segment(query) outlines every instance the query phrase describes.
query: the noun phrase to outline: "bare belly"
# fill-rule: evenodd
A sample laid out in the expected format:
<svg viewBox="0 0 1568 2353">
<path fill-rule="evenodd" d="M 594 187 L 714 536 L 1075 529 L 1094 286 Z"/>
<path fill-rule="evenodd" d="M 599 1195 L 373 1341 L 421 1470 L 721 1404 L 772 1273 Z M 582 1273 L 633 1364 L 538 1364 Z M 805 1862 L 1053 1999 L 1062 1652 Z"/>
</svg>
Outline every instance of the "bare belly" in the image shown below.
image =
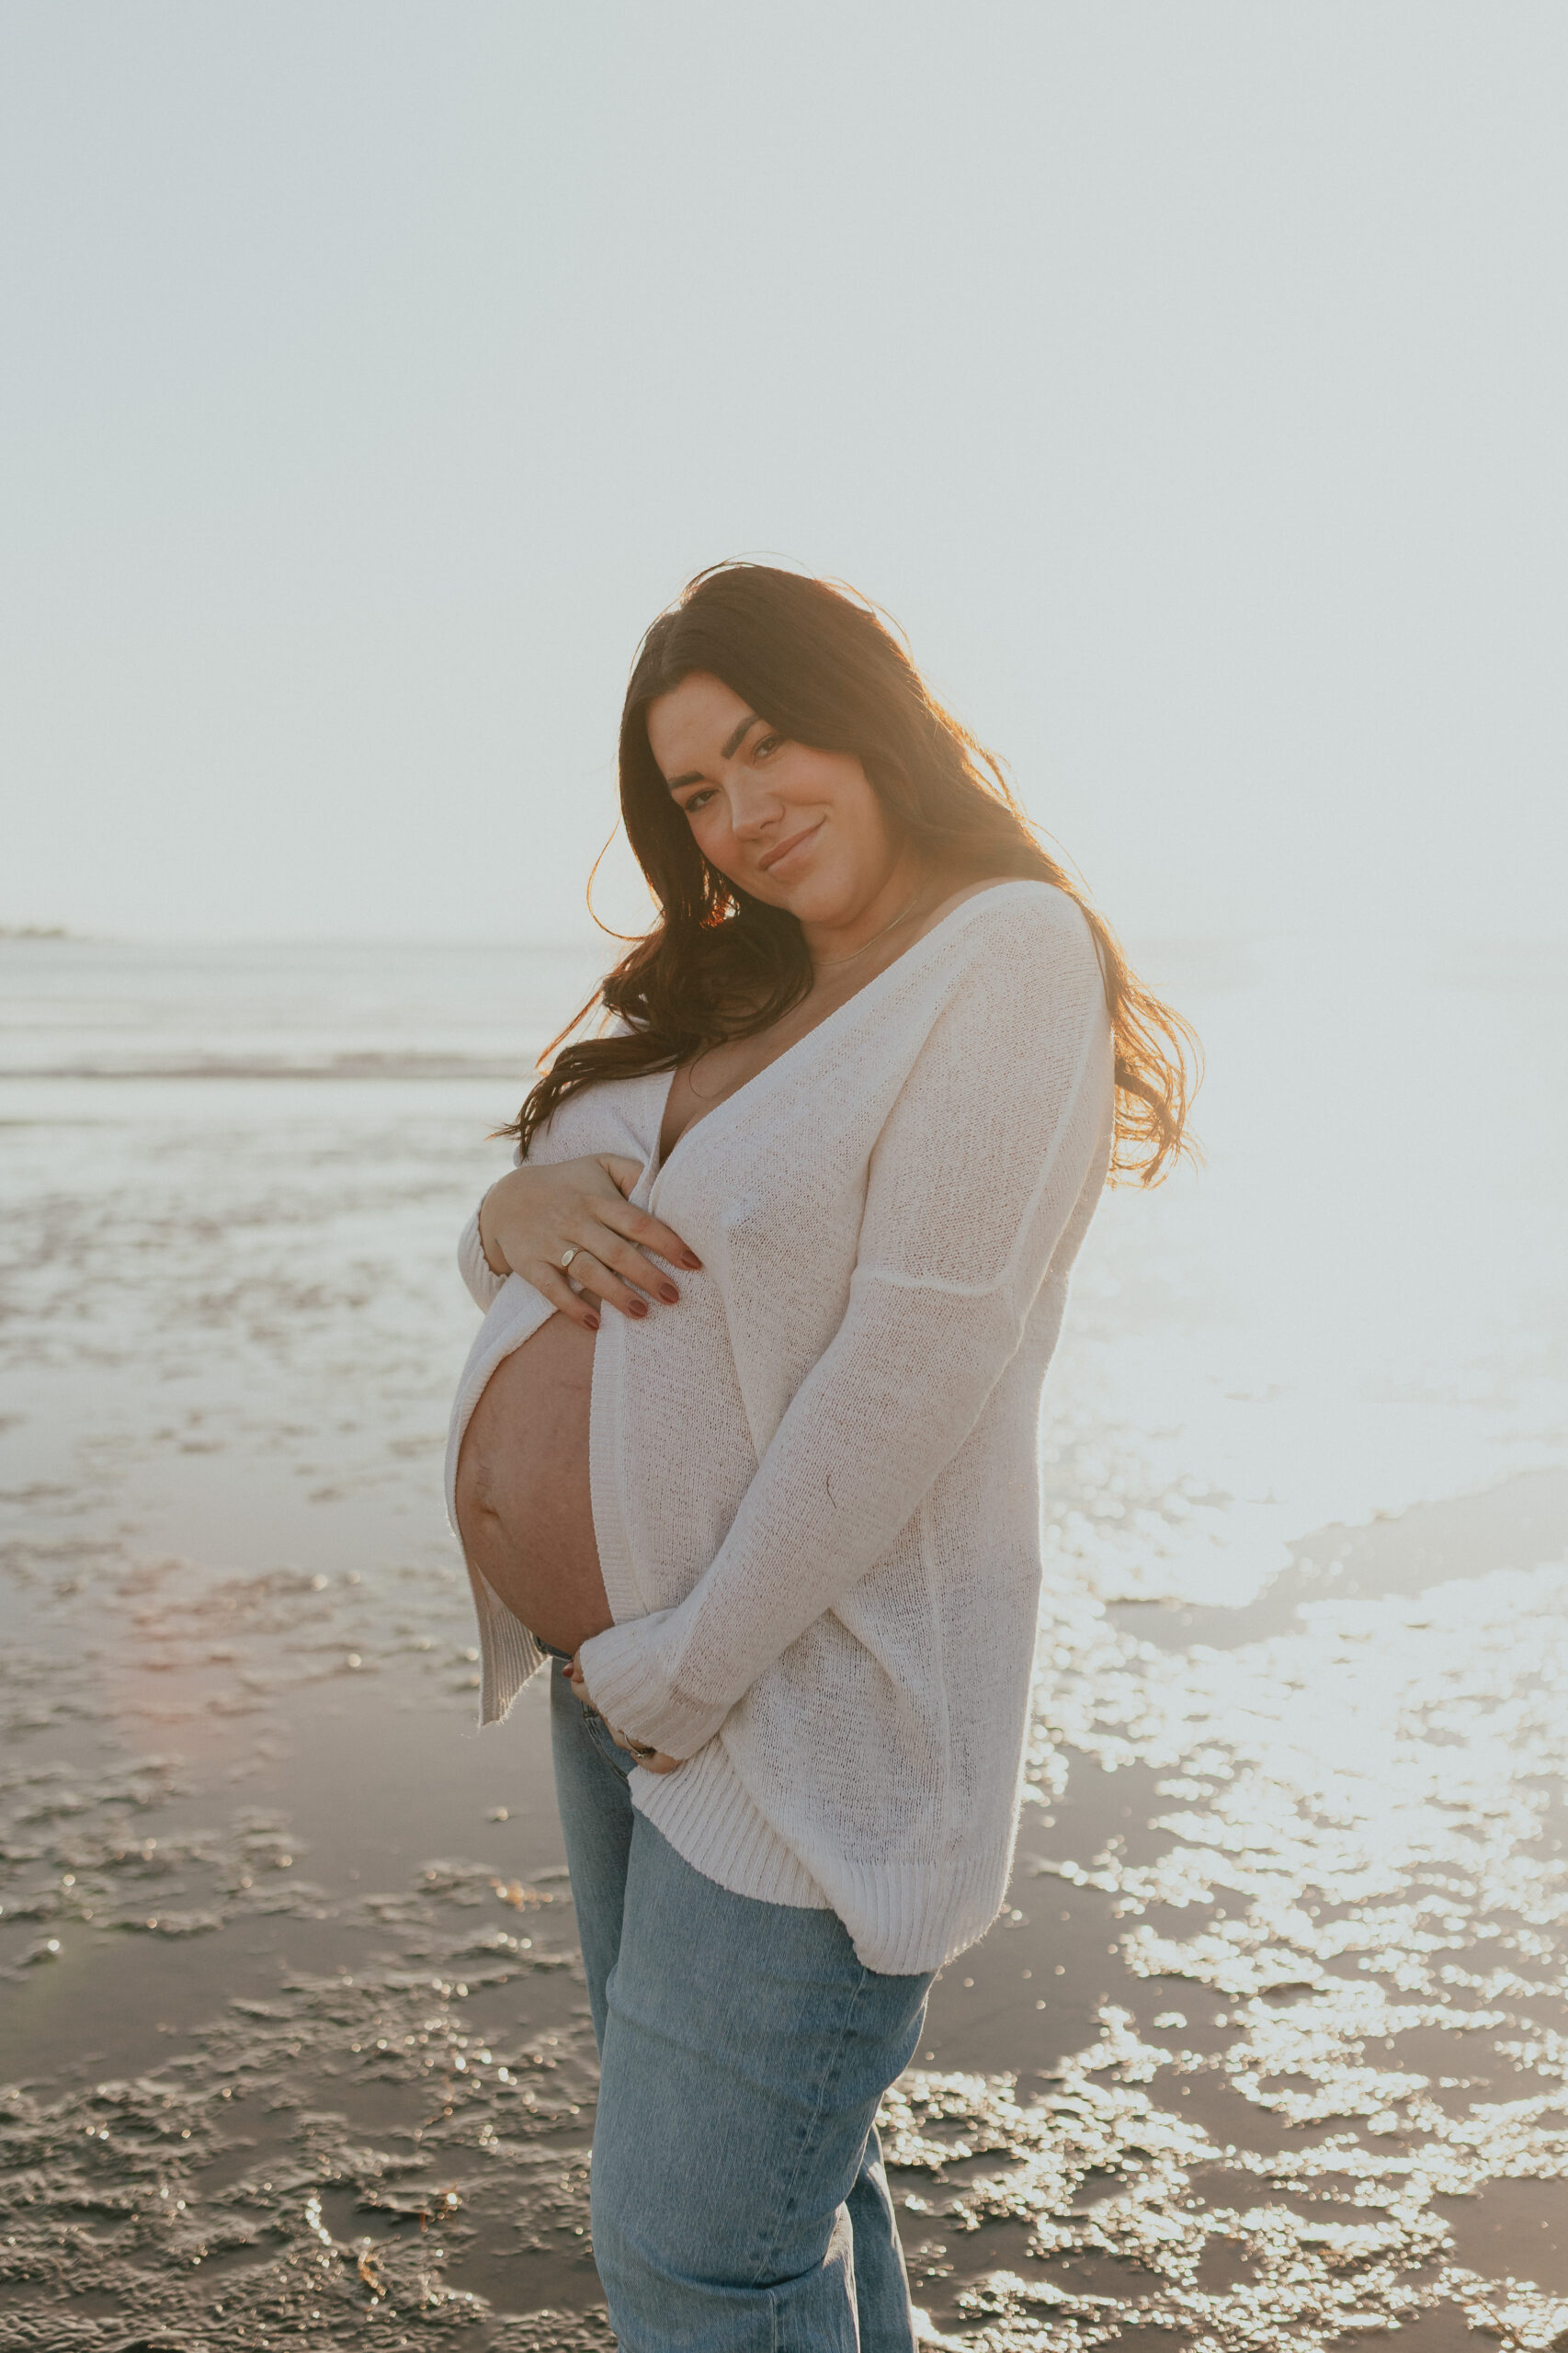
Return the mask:
<svg viewBox="0 0 1568 2353">
<path fill-rule="evenodd" d="M 569 1653 L 613 1622 L 605 1596 L 592 1518 L 589 1481 L 589 1420 L 594 1336 L 557 1313 L 501 1363 L 483 1392 L 465 1431 L 455 1485 L 459 1529 L 468 1558 L 510 1610 L 541 1641 Z"/>
</svg>

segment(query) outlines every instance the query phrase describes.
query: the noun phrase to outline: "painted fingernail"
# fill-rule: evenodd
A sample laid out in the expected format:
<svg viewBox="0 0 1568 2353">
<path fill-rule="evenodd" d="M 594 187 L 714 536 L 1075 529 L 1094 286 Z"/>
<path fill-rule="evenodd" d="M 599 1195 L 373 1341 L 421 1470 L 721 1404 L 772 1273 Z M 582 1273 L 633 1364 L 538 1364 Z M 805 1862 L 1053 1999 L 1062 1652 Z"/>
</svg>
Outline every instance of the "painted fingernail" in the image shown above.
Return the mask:
<svg viewBox="0 0 1568 2353">
<path fill-rule="evenodd" d="M 672 1285 L 660 1285 L 658 1296 L 667 1303 L 676 1303 L 679 1297 L 678 1290 Z"/>
<path fill-rule="evenodd" d="M 646 1317 L 649 1312 L 647 1304 L 643 1300 L 634 1300 L 630 1304 L 627 1312 L 631 1315 L 639 1319 Z"/>
<path fill-rule="evenodd" d="M 689 1268 L 695 1270 L 700 1270 L 702 1266 L 700 1259 L 693 1254 L 688 1251 L 685 1254 L 682 1263 Z"/>
<path fill-rule="evenodd" d="M 597 1314 L 590 1314 L 585 1318 L 585 1326 L 591 1331 L 597 1332 L 600 1326 L 600 1320 Z"/>
</svg>

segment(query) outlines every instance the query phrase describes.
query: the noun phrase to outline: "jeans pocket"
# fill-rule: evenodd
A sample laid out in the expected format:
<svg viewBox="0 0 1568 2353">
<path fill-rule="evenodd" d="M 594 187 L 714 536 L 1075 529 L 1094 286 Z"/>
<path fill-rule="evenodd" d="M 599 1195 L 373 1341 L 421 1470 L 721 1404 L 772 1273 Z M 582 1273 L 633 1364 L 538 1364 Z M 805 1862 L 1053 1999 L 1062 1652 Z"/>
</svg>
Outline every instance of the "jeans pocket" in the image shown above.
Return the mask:
<svg viewBox="0 0 1568 2353">
<path fill-rule="evenodd" d="M 629 1775 L 636 1761 L 628 1751 L 616 1742 L 608 1724 L 603 1717 L 585 1708 L 583 1711 L 585 1725 L 590 1738 L 607 1760 L 624 1776 Z"/>
</svg>

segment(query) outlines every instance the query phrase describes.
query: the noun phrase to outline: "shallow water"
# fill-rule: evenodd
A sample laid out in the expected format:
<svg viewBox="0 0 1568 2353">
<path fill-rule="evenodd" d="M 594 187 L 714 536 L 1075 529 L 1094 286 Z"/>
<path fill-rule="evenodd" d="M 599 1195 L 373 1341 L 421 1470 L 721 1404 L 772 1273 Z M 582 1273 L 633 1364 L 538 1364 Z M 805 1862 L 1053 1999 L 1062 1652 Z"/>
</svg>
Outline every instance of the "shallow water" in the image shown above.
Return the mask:
<svg viewBox="0 0 1568 2353">
<path fill-rule="evenodd" d="M 1562 963 L 1545 953 L 1287 939 L 1150 951 L 1209 1040 L 1205 1176 L 1107 1205 L 1087 1248 L 1046 1416 L 1050 1559 L 1030 1786 L 1007 1913 L 937 1984 L 918 2064 L 890 2097 L 886 2121 L 917 2296 L 946 2342 L 997 2348 L 1137 2341 L 1275 2349 L 1399 2328 L 1424 2353 L 1478 2339 L 1544 2347 L 1568 2326 L 1567 1459 L 1564 1428 Z M 6 1265 L 0 1311 L 0 2053 L 6 2166 L 0 2347 L 412 2345 L 451 2335 L 478 2349 L 608 2345 L 585 2231 L 594 2066 L 536 1687 L 503 1730 L 475 1733 L 473 1630 L 437 1487 L 446 1401 L 473 1324 L 450 1255 L 528 1055 L 592 976 L 565 955 L 423 949 L 161 950 L 0 941 L 0 1110 Z"/>
</svg>

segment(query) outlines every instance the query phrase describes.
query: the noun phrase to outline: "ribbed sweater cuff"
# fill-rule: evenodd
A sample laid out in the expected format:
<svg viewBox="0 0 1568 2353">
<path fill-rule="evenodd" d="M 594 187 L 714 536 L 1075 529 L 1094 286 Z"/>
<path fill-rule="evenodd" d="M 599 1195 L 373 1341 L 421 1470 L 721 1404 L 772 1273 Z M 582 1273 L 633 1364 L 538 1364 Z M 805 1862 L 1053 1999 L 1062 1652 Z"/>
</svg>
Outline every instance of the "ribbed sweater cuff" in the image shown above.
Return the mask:
<svg viewBox="0 0 1568 2353">
<path fill-rule="evenodd" d="M 716 1732 L 729 1711 L 727 1707 L 701 1706 L 674 1690 L 655 1656 L 662 1613 L 616 1625 L 584 1643 L 578 1654 L 591 1700 L 610 1725 L 670 1756 L 685 1758 L 695 1755 Z"/>
<path fill-rule="evenodd" d="M 475 1303 L 486 1312 L 493 1305 L 506 1279 L 506 1276 L 496 1274 L 484 1256 L 476 1211 L 468 1222 L 460 1239 L 458 1256 L 460 1270 Z"/>
</svg>

